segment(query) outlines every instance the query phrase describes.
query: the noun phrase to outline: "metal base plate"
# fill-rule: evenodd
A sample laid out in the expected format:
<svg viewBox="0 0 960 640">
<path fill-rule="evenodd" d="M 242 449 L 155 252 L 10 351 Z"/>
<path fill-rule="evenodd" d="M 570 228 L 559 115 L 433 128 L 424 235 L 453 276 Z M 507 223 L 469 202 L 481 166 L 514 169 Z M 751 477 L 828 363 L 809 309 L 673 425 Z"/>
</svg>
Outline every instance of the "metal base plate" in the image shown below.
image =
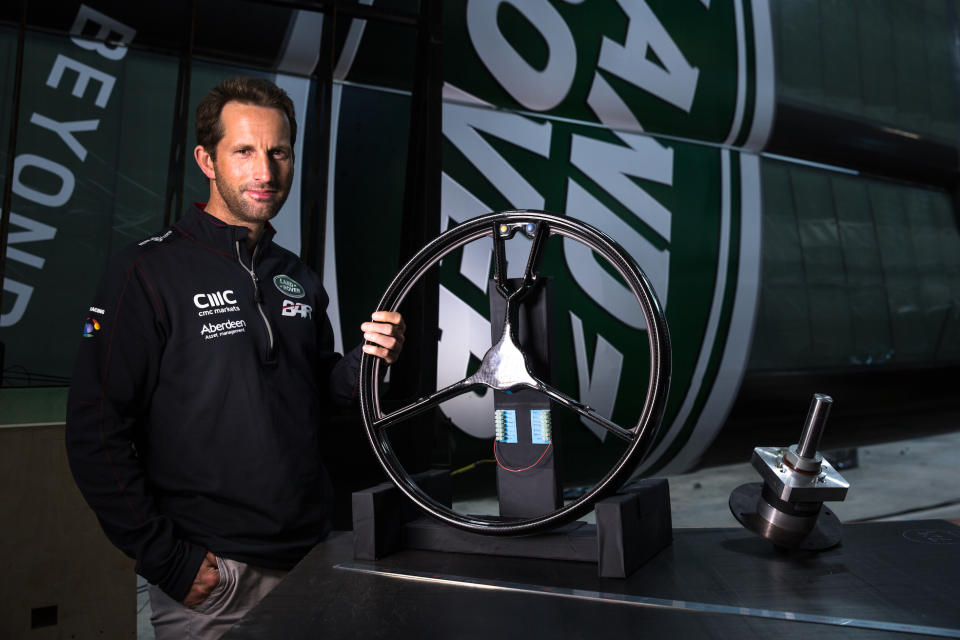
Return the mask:
<svg viewBox="0 0 960 640">
<path fill-rule="evenodd" d="M 822 505 L 812 530 L 804 534 L 778 527 L 762 518 L 758 513 L 758 503 L 761 499 L 763 483 L 749 483 L 737 487 L 731 494 L 728 505 L 733 515 L 745 528 L 769 540 L 779 547 L 812 551 L 819 551 L 831 548 L 840 542 L 842 525 L 836 515 L 826 506 Z"/>
<path fill-rule="evenodd" d="M 336 533 L 315 548 L 263 601 L 225 634 L 223 640 L 350 638 L 381 640 L 420 638 L 483 640 L 514 638 L 635 638 L 642 634 L 644 638 L 734 638 L 741 640 L 808 640 L 819 638 L 850 640 L 901 640 L 920 637 L 960 638 L 960 527 L 940 520 L 865 523 L 845 525 L 843 544 L 822 552 L 781 552 L 768 541 L 737 526 L 723 529 L 682 528 L 673 530 L 673 544 L 625 579 L 600 578 L 588 563 L 409 550 L 360 566 L 353 559 L 353 535 Z"/>
</svg>

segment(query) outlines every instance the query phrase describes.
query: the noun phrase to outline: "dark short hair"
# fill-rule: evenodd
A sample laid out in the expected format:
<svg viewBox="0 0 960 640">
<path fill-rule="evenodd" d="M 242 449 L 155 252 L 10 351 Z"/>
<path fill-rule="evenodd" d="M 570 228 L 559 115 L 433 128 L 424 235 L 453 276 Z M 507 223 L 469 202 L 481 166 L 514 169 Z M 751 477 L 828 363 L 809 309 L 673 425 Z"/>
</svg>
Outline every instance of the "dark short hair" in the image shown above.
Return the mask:
<svg viewBox="0 0 960 640">
<path fill-rule="evenodd" d="M 290 141 L 291 145 L 295 142 L 297 129 L 293 104 L 286 92 L 267 79 L 258 77 L 232 77 L 217 84 L 199 103 L 196 110 L 196 132 L 197 144 L 202 145 L 210 155 L 215 158 L 216 147 L 225 134 L 220 114 L 225 104 L 232 102 L 279 109 L 287 116 L 290 130 Z"/>
</svg>

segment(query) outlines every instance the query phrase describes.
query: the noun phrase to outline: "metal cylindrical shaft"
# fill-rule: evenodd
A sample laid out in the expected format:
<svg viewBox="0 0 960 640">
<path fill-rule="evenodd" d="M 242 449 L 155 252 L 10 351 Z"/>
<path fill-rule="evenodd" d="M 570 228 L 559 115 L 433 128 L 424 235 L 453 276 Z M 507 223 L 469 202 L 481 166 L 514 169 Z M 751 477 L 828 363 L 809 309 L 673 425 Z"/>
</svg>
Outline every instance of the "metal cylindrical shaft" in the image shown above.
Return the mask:
<svg viewBox="0 0 960 640">
<path fill-rule="evenodd" d="M 818 393 L 813 396 L 797 447 L 797 455 L 803 458 L 811 459 L 816 456 L 825 425 L 833 402 L 832 397 Z"/>
</svg>

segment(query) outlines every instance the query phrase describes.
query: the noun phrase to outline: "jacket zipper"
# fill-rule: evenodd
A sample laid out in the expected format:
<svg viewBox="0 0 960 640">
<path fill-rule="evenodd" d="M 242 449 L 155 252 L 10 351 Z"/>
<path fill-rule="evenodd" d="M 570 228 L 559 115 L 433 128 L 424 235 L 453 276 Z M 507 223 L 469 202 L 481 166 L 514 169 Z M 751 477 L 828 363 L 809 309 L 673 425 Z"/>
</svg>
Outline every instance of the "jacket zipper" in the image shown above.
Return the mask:
<svg viewBox="0 0 960 640">
<path fill-rule="evenodd" d="M 263 296 L 259 285 L 259 281 L 254 269 L 256 256 L 259 249 L 259 244 L 255 247 L 251 257 L 251 266 L 248 268 L 242 261 L 240 253 L 240 241 L 235 242 L 236 253 L 239 264 L 250 274 L 253 285 L 254 293 L 254 298 L 257 305 L 257 309 L 266 329 L 268 337 L 268 345 L 267 360 L 270 361 L 274 359 L 274 336 L 271 325 L 263 308 Z"/>
</svg>

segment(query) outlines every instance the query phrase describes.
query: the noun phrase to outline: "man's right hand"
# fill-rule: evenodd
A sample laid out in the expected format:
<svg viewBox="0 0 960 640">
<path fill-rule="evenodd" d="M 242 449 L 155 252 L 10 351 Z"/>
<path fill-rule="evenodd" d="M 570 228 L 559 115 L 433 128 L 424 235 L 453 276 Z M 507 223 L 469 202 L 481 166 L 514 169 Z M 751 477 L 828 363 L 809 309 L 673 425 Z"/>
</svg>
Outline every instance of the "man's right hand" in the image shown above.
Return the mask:
<svg viewBox="0 0 960 640">
<path fill-rule="evenodd" d="M 211 552 L 207 551 L 204 559 L 198 571 L 190 590 L 183 602 L 186 607 L 193 608 L 201 604 L 210 594 L 219 583 L 220 577 L 216 558 Z"/>
</svg>

